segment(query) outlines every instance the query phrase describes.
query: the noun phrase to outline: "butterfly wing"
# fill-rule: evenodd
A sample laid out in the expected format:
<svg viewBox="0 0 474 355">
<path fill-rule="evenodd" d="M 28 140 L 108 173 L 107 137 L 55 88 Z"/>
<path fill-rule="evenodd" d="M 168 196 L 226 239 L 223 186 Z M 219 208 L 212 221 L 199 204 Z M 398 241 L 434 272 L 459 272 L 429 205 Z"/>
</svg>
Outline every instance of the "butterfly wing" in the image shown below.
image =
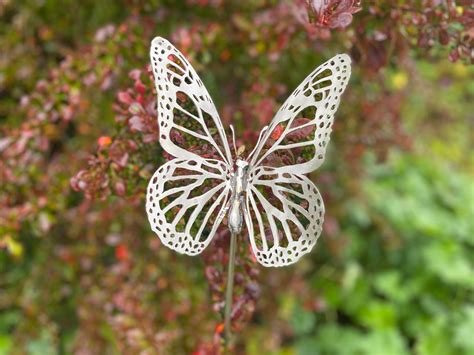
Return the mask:
<svg viewBox="0 0 474 355">
<path fill-rule="evenodd" d="M 318 168 L 323 162 L 334 119 L 334 115 L 339 105 L 340 98 L 348 82 L 350 75 L 350 59 L 348 55 L 342 54 L 334 57 L 314 70 L 296 89 L 281 107 L 266 130 L 249 160 L 252 167 L 263 166 L 273 166 L 280 172 L 292 172 L 296 171 L 300 174 L 306 174 Z"/>
<path fill-rule="evenodd" d="M 255 256 L 262 265 L 271 267 L 284 266 L 294 263 L 303 255 L 311 251 L 321 233 L 324 213 L 323 201 L 315 185 L 304 175 L 279 172 L 275 168 L 265 167 L 258 167 L 251 172 L 247 189 L 245 218 L 252 248 Z"/>
<path fill-rule="evenodd" d="M 154 174 L 148 184 L 146 208 L 149 221 L 153 231 L 157 234 L 163 244 L 180 253 L 191 255 L 199 254 L 209 244 L 225 214 L 225 209 L 230 195 L 229 172 L 225 163 L 218 160 L 203 159 L 198 161 L 191 161 L 184 159 L 173 159 L 160 167 Z"/>
<path fill-rule="evenodd" d="M 146 207 L 151 227 L 165 245 L 178 252 L 190 255 L 197 255 L 209 244 L 225 214 L 225 210 L 230 194 L 230 171 L 232 164 L 232 158 L 224 129 L 216 109 L 203 83 L 185 57 L 165 39 L 158 37 L 152 41 L 150 55 L 158 98 L 157 110 L 161 144 L 164 150 L 176 158 L 163 165 L 155 172 L 148 185 Z"/>
<path fill-rule="evenodd" d="M 160 142 L 163 148 L 170 154 L 180 159 L 199 160 L 209 157 L 222 160 L 231 166 L 232 158 L 225 132 L 215 106 L 201 80 L 186 58 L 172 45 L 165 39 L 157 37 L 152 41 L 150 54 L 155 84 L 158 96 L 158 104 L 157 109 L 160 134 Z"/>
<path fill-rule="evenodd" d="M 247 189 L 245 218 L 253 251 L 258 261 L 265 266 L 285 266 L 293 263 L 313 248 L 321 232 L 324 215 L 324 206 L 322 198 L 314 184 L 304 175 L 316 169 L 322 164 L 336 111 L 350 75 L 350 58 L 346 55 L 337 55 L 316 69 L 303 81 L 282 106 L 266 130 L 249 158 L 250 162 L 249 182 Z"/>
</svg>

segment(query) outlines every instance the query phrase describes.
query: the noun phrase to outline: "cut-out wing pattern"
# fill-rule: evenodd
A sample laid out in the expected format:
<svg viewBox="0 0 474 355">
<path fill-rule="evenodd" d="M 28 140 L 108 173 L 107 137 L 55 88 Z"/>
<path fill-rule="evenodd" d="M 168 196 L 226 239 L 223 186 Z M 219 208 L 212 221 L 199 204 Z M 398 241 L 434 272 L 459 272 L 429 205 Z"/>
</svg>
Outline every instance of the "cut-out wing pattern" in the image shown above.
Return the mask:
<svg viewBox="0 0 474 355">
<path fill-rule="evenodd" d="M 309 252 L 315 244 L 321 232 L 324 213 L 324 207 L 322 199 L 315 185 L 305 175 L 278 172 L 276 168 L 258 167 L 250 173 L 246 202 L 246 223 L 252 248 L 257 259 L 263 266 L 284 266 L 294 263 L 303 255 Z"/>
<path fill-rule="evenodd" d="M 339 105 L 340 98 L 348 82 L 350 75 L 350 59 L 348 55 L 342 54 L 334 57 L 313 71 L 295 90 L 278 111 L 250 158 L 250 166 L 255 168 L 267 165 L 276 167 L 279 172 L 297 172 L 301 174 L 306 174 L 316 169 L 322 164 L 332 128 L 335 113 Z"/>
<path fill-rule="evenodd" d="M 199 254 L 210 242 L 224 216 L 223 212 L 226 206 L 230 195 L 229 174 L 226 164 L 220 161 L 212 160 L 203 160 L 199 162 L 186 160 L 174 159 L 161 166 L 154 174 L 148 185 L 146 207 L 149 221 L 153 230 L 160 238 L 163 244 L 180 253 L 191 255 Z"/>
<path fill-rule="evenodd" d="M 158 120 L 160 132 L 160 142 L 163 148 L 170 154 L 178 158 L 194 160 L 200 160 L 204 154 L 199 155 L 194 152 L 199 149 L 190 149 L 205 145 L 206 155 L 213 153 L 214 157 L 225 161 L 228 165 L 232 165 L 232 158 L 224 129 L 214 104 L 200 78 L 185 57 L 172 45 L 165 39 L 158 37 L 152 41 L 150 55 L 158 98 Z M 194 143 L 194 147 L 184 145 L 186 140 Z"/>
</svg>

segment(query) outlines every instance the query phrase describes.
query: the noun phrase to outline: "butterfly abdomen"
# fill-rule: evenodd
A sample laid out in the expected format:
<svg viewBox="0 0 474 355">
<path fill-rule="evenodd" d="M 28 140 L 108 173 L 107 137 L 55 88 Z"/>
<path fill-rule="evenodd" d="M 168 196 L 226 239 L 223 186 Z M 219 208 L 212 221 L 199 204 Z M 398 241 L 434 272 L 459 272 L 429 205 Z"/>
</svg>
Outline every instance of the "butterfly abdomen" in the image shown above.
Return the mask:
<svg viewBox="0 0 474 355">
<path fill-rule="evenodd" d="M 230 206 L 228 216 L 228 225 L 231 232 L 237 234 L 242 230 L 243 220 L 243 214 L 244 194 L 246 190 L 247 185 L 248 173 L 247 175 L 248 168 L 248 164 L 246 161 L 238 159 L 236 162 L 236 170 L 233 174 L 231 183 L 232 189 L 232 196 L 230 202 Z"/>
<path fill-rule="evenodd" d="M 231 204 L 228 216 L 228 225 L 231 232 L 231 233 L 236 234 L 240 233 L 242 229 L 243 219 L 243 213 L 241 199 L 237 198 L 233 200 L 232 199 Z"/>
</svg>

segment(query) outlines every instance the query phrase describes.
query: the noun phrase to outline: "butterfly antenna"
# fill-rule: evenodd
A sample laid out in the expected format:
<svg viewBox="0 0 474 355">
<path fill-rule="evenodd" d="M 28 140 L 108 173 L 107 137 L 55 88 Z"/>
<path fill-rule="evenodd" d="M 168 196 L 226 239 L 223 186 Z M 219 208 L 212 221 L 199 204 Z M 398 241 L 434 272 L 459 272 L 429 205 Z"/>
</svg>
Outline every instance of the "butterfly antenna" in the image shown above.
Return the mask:
<svg viewBox="0 0 474 355">
<path fill-rule="evenodd" d="M 231 123 L 230 128 L 230 129 L 232 133 L 232 137 L 234 149 L 234 151 L 237 158 L 238 153 L 237 155 L 237 150 L 235 137 L 235 133 L 233 125 Z"/>
<path fill-rule="evenodd" d="M 251 156 L 252 156 L 259 146 L 260 143 L 263 135 L 268 128 L 268 126 L 265 126 L 261 131 L 259 135 L 259 137 L 256 144 L 254 148 L 249 155 L 248 154 L 247 160 L 249 160 Z"/>
</svg>

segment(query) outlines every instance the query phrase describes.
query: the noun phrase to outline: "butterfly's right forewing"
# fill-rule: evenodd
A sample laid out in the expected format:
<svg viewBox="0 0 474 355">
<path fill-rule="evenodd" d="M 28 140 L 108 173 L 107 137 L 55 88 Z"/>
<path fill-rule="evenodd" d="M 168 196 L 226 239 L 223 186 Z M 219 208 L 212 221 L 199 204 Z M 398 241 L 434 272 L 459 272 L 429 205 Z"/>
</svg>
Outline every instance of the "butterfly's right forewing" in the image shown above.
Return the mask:
<svg viewBox="0 0 474 355">
<path fill-rule="evenodd" d="M 272 166 L 282 172 L 296 172 L 302 174 L 310 173 L 316 169 L 323 163 L 332 128 L 335 113 L 339 105 L 341 97 L 347 85 L 351 71 L 350 65 L 351 61 L 348 55 L 342 54 L 334 57 L 314 70 L 295 90 L 285 102 L 272 120 L 250 159 L 250 165 L 254 167 L 263 166 Z"/>
</svg>

